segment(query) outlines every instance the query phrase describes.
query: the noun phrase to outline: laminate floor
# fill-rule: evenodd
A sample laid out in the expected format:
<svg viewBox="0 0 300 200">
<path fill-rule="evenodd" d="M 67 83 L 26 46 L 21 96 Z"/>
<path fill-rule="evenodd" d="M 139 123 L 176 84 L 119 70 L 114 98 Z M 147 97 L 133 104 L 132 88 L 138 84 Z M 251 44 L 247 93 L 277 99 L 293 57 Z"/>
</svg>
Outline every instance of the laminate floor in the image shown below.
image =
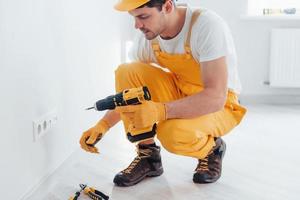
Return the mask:
<svg viewBox="0 0 300 200">
<path fill-rule="evenodd" d="M 223 173 L 218 182 L 206 185 L 193 184 L 192 179 L 193 172 L 197 163 L 196 159 L 174 155 L 162 149 L 162 157 L 165 172 L 161 177 L 149 178 L 135 186 L 123 188 L 117 187 L 112 182 L 114 175 L 129 164 L 135 156 L 135 147 L 127 141 L 123 132 L 123 128 L 119 125 L 113 128 L 98 145 L 101 155 L 88 154 L 78 148 L 67 161 L 36 190 L 28 200 L 66 200 L 79 189 L 78 183 L 85 183 L 98 189 L 108 195 L 113 200 L 201 200 L 284 200 L 300 200 L 300 155 L 300 106 L 276 105 L 249 105 L 247 115 L 242 123 L 229 134 L 223 137 L 227 144 L 227 150 L 223 162 Z M 90 199 L 82 194 L 79 199 Z"/>
</svg>

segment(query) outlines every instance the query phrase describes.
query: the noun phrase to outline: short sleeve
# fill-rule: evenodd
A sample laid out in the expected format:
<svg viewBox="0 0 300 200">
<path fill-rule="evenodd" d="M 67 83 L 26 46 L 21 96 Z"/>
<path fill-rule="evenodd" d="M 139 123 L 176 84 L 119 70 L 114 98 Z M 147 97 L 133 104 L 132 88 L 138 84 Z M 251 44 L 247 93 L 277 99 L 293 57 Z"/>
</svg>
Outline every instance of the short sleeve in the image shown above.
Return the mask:
<svg viewBox="0 0 300 200">
<path fill-rule="evenodd" d="M 227 25 L 223 19 L 213 13 L 209 13 L 199 17 L 197 21 L 192 30 L 193 40 L 196 44 L 197 59 L 201 62 L 209 61 L 214 60 L 227 55 L 230 53 L 232 42 L 231 43 L 232 38 L 231 34 Z"/>
</svg>

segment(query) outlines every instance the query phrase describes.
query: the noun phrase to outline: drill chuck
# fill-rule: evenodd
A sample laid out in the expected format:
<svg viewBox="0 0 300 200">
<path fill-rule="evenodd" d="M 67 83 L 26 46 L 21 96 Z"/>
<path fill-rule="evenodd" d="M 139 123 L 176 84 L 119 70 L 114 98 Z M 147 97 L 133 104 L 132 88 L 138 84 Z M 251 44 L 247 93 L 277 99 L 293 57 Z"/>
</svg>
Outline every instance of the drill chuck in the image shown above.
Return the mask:
<svg viewBox="0 0 300 200">
<path fill-rule="evenodd" d="M 104 99 L 102 99 L 96 102 L 94 106 L 95 110 L 100 111 L 109 110 L 107 109 L 111 110 L 115 109 L 116 105 L 116 102 L 118 102 L 122 104 L 124 104 L 123 101 L 122 93 L 117 93 L 119 94 L 109 96 Z"/>
</svg>

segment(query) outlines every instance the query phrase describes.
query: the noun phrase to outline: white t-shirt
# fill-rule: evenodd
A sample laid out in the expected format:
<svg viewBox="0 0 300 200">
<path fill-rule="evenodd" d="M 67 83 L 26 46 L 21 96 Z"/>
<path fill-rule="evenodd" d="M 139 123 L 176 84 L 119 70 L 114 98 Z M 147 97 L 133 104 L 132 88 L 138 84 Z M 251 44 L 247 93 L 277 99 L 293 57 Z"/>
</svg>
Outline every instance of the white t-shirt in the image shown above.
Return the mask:
<svg viewBox="0 0 300 200">
<path fill-rule="evenodd" d="M 198 63 L 214 60 L 224 56 L 226 57 L 228 76 L 228 88 L 239 94 L 241 90 L 241 85 L 238 74 L 237 67 L 237 57 L 233 39 L 228 26 L 224 20 L 212 11 L 200 7 L 201 14 L 193 26 L 192 30 L 190 43 L 193 57 Z M 158 36 L 159 45 L 162 51 L 172 54 L 181 54 L 185 53 L 184 46 L 189 29 L 190 22 L 192 15 L 192 11 L 196 8 L 191 8 L 187 6 L 186 17 L 184 25 L 180 33 L 175 37 L 169 40 L 165 40 Z M 139 31 L 135 39 L 133 46 L 130 51 L 129 56 L 131 60 L 153 63 L 157 63 L 157 61 L 151 46 L 151 41 L 147 40 L 142 32 Z"/>
</svg>

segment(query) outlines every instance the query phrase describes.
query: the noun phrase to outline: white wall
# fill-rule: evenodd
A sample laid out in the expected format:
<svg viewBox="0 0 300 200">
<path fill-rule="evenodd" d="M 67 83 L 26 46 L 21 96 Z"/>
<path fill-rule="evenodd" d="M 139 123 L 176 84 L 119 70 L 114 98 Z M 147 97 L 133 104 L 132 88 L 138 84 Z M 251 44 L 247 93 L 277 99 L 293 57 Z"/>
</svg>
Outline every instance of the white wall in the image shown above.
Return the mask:
<svg viewBox="0 0 300 200">
<path fill-rule="evenodd" d="M 78 146 L 78 141 L 83 131 L 95 123 L 102 113 L 84 111 L 85 108 L 93 104 L 96 100 L 114 92 L 114 77 L 113 70 L 120 62 L 120 39 L 119 22 L 120 14 L 113 10 L 114 1 L 85 0 L 54 0 L 50 1 L 44 0 L 0 0 L 0 121 L 0 157 L 0 181 L 1 199 L 17 200 L 26 194 L 63 162 Z M 33 142 L 32 120 L 54 109 L 58 110 L 58 125 L 37 142 Z"/>
<path fill-rule="evenodd" d="M 179 0 L 178 3 L 188 3 L 193 6 L 205 7 L 215 11 L 227 21 L 232 31 L 236 45 L 239 62 L 239 72 L 243 87 L 242 96 L 257 96 L 272 95 L 279 96 L 283 94 L 292 95 L 300 95 L 300 89 L 281 89 L 271 88 L 263 83 L 269 80 L 269 56 L 270 30 L 273 28 L 300 28 L 300 24 L 299 21 L 269 21 L 247 20 L 241 19 L 241 15 L 247 14 L 247 0 L 228 0 L 224 1 L 216 0 Z M 128 25 L 133 28 L 133 20 L 127 17 Z M 134 30 L 128 30 L 130 36 L 126 35 L 127 39 L 132 37 L 134 34 Z"/>
<path fill-rule="evenodd" d="M 132 37 L 133 29 L 133 24 L 128 14 L 115 12 L 112 7 L 115 1 L 84 0 L 54 0 L 50 1 L 42 0 L 37 1 L 31 0 L 0 0 L 0 145 L 0 186 L 2 199 L 19 199 L 62 163 L 78 145 L 78 140 L 82 132 L 93 124 L 104 113 L 89 112 L 82 110 L 96 100 L 112 93 L 114 85 L 113 76 L 113 71 L 120 61 L 121 44 Z M 300 95 L 300 89 L 272 89 L 262 83 L 268 80 L 269 36 L 271 28 L 286 27 L 300 27 L 299 22 L 277 21 L 246 21 L 240 19 L 240 15 L 247 12 L 246 0 L 230 0 L 226 1 L 212 0 L 181 0 L 196 6 L 203 6 L 214 10 L 225 18 L 232 30 L 239 56 L 239 69 L 244 89 L 244 95 L 279 95 L 283 94 Z M 39 141 L 33 143 L 32 120 L 52 110 L 57 109 L 59 120 L 57 126 Z M 9 192 L 5 188 L 16 188 L 13 193 Z"/>
</svg>

